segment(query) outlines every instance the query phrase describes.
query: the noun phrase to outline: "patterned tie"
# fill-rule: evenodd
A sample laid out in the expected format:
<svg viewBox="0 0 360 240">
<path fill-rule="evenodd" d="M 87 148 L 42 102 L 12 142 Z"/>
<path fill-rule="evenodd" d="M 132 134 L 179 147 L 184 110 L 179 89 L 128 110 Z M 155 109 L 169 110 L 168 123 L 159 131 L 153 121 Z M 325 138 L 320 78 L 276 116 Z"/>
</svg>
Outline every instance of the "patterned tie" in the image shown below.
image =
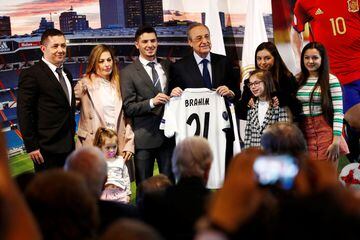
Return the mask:
<svg viewBox="0 0 360 240">
<path fill-rule="evenodd" d="M 152 78 L 153 84 L 157 90 L 158 89 L 161 93 L 162 91 L 162 89 L 161 88 L 159 76 L 155 68 L 155 62 L 149 62 L 147 65 L 151 67 L 152 71 Z"/>
<path fill-rule="evenodd" d="M 212 84 L 211 82 L 209 70 L 208 71 L 207 64 L 210 62 L 206 59 L 204 59 L 200 62 L 203 64 L 203 80 L 206 87 L 206 88 L 211 89 L 212 89 Z"/>
<path fill-rule="evenodd" d="M 70 101 L 68 89 L 66 84 L 65 79 L 62 73 L 62 68 L 56 68 L 56 72 L 58 73 L 59 77 L 59 81 L 66 96 L 70 104 Z"/>
</svg>

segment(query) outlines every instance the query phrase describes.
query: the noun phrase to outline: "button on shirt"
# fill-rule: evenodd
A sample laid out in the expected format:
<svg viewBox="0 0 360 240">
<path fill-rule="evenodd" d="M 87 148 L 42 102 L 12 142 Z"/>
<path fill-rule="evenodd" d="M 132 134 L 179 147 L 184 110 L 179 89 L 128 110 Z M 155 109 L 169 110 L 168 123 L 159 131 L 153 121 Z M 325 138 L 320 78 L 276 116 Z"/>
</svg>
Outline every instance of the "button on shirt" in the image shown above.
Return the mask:
<svg viewBox="0 0 360 240">
<path fill-rule="evenodd" d="M 62 74 L 65 80 L 66 85 L 68 90 L 69 96 L 70 104 L 71 106 L 72 96 L 72 91 L 70 82 L 68 78 L 67 77 L 66 73 L 63 71 L 62 70 Z M 50 69 L 56 77 L 59 82 L 59 74 L 56 72 L 57 66 L 56 66 L 48 61 L 43 57 L 42 60 L 43 61 L 47 64 Z"/>
<path fill-rule="evenodd" d="M 155 68 L 159 76 L 159 79 L 162 91 L 164 91 L 164 89 L 166 85 L 166 81 L 167 81 L 165 73 L 160 63 L 159 64 L 155 58 L 153 62 L 155 62 Z M 143 66 L 152 81 L 152 69 L 151 67 L 147 65 L 150 61 L 147 60 L 140 56 L 139 55 L 139 60 Z M 156 107 L 153 105 L 152 98 L 150 101 L 150 107 L 152 108 Z"/>
<path fill-rule="evenodd" d="M 193 52 L 195 59 L 201 74 L 203 77 L 203 63 L 201 61 L 204 59 L 202 58 L 194 52 Z M 211 61 L 210 54 L 209 54 L 204 58 L 207 59 L 209 61 L 207 65 L 208 70 L 210 75 L 211 83 L 212 81 L 212 72 Z"/>
</svg>

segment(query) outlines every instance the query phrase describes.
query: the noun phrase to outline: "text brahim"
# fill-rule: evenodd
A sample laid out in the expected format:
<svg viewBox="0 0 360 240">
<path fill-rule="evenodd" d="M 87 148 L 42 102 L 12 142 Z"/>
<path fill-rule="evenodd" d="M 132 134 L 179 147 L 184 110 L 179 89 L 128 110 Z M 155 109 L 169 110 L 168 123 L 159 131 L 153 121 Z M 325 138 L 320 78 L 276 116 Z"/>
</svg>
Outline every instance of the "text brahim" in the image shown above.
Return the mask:
<svg viewBox="0 0 360 240">
<path fill-rule="evenodd" d="M 186 99 L 185 102 L 185 107 L 195 106 L 206 105 L 210 105 L 209 98 L 196 98 L 192 99 Z"/>
</svg>

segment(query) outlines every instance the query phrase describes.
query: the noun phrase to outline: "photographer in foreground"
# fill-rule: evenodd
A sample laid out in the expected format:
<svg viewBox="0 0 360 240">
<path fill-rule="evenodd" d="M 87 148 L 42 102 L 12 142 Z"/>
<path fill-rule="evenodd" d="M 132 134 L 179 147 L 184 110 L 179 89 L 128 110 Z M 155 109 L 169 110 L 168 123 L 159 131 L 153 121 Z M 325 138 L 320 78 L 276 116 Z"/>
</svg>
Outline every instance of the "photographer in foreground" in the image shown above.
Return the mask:
<svg viewBox="0 0 360 240">
<path fill-rule="evenodd" d="M 359 200 L 355 198 L 353 194 L 340 186 L 337 180 L 337 171 L 331 163 L 316 161 L 309 161 L 305 151 L 291 152 L 279 148 L 277 153 L 282 154 L 286 153 L 292 155 L 284 155 L 268 154 L 270 148 L 265 146 L 266 153 L 262 150 L 251 147 L 235 157 L 232 161 L 223 188 L 216 193 L 209 205 L 207 214 L 198 224 L 198 231 L 197 240 L 206 239 L 210 236 L 216 239 L 277 239 L 282 238 L 305 239 L 310 236 L 334 239 L 356 239 L 357 233 L 350 229 L 357 229 L 360 225 L 360 207 Z M 286 158 L 294 159 L 293 163 L 299 168 L 293 178 L 293 184 L 284 184 L 287 175 L 283 168 L 277 168 L 280 172 L 274 174 L 274 167 L 266 166 L 261 173 L 255 167 L 259 161 L 266 159 L 270 162 L 281 162 Z M 277 129 L 278 133 L 272 136 L 281 141 L 279 134 L 284 134 L 283 131 L 292 127 L 284 125 Z M 288 140 L 289 150 L 297 149 L 291 143 L 301 148 L 300 142 L 295 139 Z M 274 176 L 279 178 L 271 182 L 261 182 L 263 176 Z M 349 231 L 344 232 L 345 225 Z M 295 166 L 290 164 L 290 170 Z M 270 128 L 270 132 L 275 133 Z"/>
</svg>

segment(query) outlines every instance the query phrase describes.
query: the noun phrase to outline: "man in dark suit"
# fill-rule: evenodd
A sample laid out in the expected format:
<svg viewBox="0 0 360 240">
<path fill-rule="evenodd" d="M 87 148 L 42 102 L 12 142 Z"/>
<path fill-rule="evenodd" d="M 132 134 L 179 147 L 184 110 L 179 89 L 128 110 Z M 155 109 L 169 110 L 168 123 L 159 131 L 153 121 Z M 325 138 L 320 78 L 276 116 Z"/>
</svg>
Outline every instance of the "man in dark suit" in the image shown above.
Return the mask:
<svg viewBox="0 0 360 240">
<path fill-rule="evenodd" d="M 175 178 L 177 182 L 175 186 L 170 186 L 163 192 L 158 192 L 157 194 L 149 195 L 147 199 L 147 207 L 152 211 L 143 211 L 145 221 L 157 229 L 166 239 L 180 240 L 194 239 L 195 230 L 195 226 L 200 217 L 204 215 L 206 210 L 206 202 L 211 193 L 206 187 L 206 183 L 208 179 L 211 164 L 213 160 L 213 155 L 208 141 L 202 137 L 194 136 L 185 139 L 176 145 L 172 159 L 173 169 Z"/>
<path fill-rule="evenodd" d="M 26 149 L 34 164 L 35 172 L 63 166 L 66 158 L 74 149 L 75 119 L 75 99 L 72 84 L 72 77 L 70 73 L 62 67 L 66 54 L 66 40 L 64 34 L 60 31 L 56 29 L 49 29 L 44 32 L 41 38 L 41 44 L 40 48 L 43 53 L 42 59 L 36 64 L 28 69 L 22 71 L 19 80 L 19 87 L 17 108 L 17 112 L 20 128 Z"/>
<path fill-rule="evenodd" d="M 135 136 L 135 165 L 136 183 L 138 184 L 145 179 L 151 177 L 153 173 L 155 157 L 159 167 L 159 171 L 172 179 L 171 164 L 171 157 L 174 144 L 174 139 L 167 139 L 159 128 L 160 122 L 163 114 L 164 104 L 169 101 L 170 97 L 165 94 L 168 90 L 168 76 L 169 62 L 157 60 L 156 55 L 158 44 L 156 31 L 152 27 L 144 26 L 138 29 L 135 35 L 135 47 L 139 50 L 140 54 L 139 58 L 121 71 L 121 90 L 123 99 L 125 114 L 132 119 L 133 129 Z"/>
<path fill-rule="evenodd" d="M 176 62 L 176 63 L 171 66 L 169 88 L 172 96 L 180 96 L 182 92 L 185 88 L 206 88 L 215 89 L 221 95 L 232 101 L 237 101 L 240 97 L 240 91 L 238 86 L 239 80 L 239 76 L 236 75 L 229 60 L 224 56 L 212 53 L 211 52 L 211 44 L 210 33 L 208 27 L 200 23 L 193 23 L 189 28 L 187 32 L 188 38 L 188 44 L 193 48 L 193 53 Z"/>
</svg>

